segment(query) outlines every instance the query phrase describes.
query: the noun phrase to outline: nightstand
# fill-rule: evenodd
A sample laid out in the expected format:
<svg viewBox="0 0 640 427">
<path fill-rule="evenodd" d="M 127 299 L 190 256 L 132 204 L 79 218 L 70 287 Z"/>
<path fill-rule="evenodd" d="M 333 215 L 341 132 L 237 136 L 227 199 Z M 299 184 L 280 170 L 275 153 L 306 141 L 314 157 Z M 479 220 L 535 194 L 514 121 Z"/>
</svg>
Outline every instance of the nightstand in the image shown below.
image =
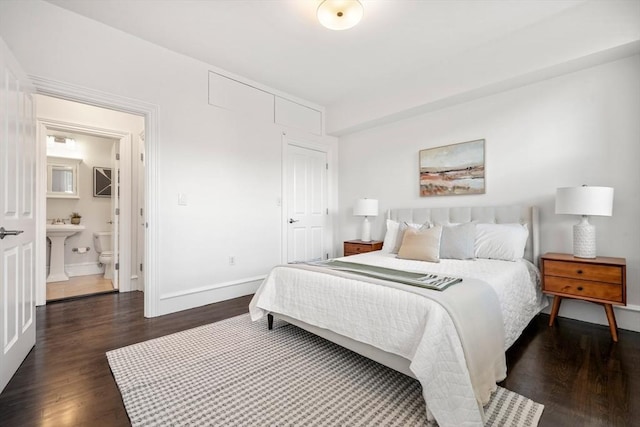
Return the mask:
<svg viewBox="0 0 640 427">
<path fill-rule="evenodd" d="M 549 325 L 552 326 L 557 315 L 563 298 L 570 298 L 588 301 L 603 305 L 606 313 L 613 342 L 618 342 L 616 321 L 612 305 L 626 305 L 626 260 L 622 258 L 603 257 L 591 258 L 577 258 L 570 254 L 548 253 L 541 257 L 542 287 L 543 292 L 554 296 Z"/>
<path fill-rule="evenodd" d="M 361 240 L 352 240 L 344 242 L 344 256 L 348 256 L 380 250 L 382 249 L 383 243 L 382 241 L 373 241 L 365 242 Z"/>
</svg>

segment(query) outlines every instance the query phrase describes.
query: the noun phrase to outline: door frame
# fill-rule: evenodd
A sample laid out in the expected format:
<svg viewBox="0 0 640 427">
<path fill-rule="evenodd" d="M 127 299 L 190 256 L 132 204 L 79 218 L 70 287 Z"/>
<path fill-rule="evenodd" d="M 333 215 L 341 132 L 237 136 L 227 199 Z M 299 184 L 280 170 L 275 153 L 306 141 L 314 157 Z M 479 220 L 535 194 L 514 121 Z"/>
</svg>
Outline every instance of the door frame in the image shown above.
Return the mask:
<svg viewBox="0 0 640 427">
<path fill-rule="evenodd" d="M 118 151 L 121 159 L 120 177 L 123 184 L 129 184 L 120 186 L 121 204 L 121 215 L 119 215 L 120 229 L 125 231 L 119 240 L 118 252 L 122 260 L 119 272 L 124 280 L 119 280 L 119 291 L 131 291 L 131 270 L 132 266 L 131 257 L 131 233 L 127 233 L 126 229 L 131 229 L 132 219 L 131 194 L 132 190 L 131 173 L 131 133 L 124 131 L 100 128 L 83 124 L 65 122 L 41 117 L 37 117 L 36 178 L 36 196 L 42 209 L 37 210 L 35 217 L 37 228 L 43 228 L 46 236 L 46 199 L 47 177 L 45 173 L 47 161 L 46 154 L 46 140 L 48 131 L 60 131 L 72 133 L 81 133 L 93 136 L 120 140 Z M 36 285 L 36 305 L 46 305 L 46 239 L 38 238 L 36 251 L 36 275 L 38 279 Z"/>
<path fill-rule="evenodd" d="M 29 75 L 38 94 L 54 97 L 145 117 L 145 169 L 144 180 L 145 184 L 144 207 L 146 224 L 144 261 L 145 269 L 144 298 L 144 317 L 158 317 L 159 297 L 158 273 L 159 259 L 158 243 L 159 229 L 159 201 L 156 195 L 159 194 L 158 166 L 159 152 L 158 134 L 159 122 L 159 106 L 138 100 L 99 91 L 68 83 L 61 82 L 38 76 Z M 36 238 L 44 244 L 46 240 L 45 223 L 36 223 Z M 41 198 L 40 205 L 35 206 L 40 213 L 45 207 Z"/>
<path fill-rule="evenodd" d="M 328 165 L 327 178 L 327 206 L 328 210 L 326 232 L 326 250 L 332 259 L 335 255 L 335 243 L 337 232 L 334 227 L 335 222 L 334 218 L 337 212 L 337 147 L 333 144 L 325 142 L 321 140 L 313 140 L 306 136 L 290 135 L 286 132 L 282 132 L 282 159 L 281 164 L 282 168 L 281 207 L 281 263 L 286 263 L 288 258 L 288 210 L 287 189 L 289 182 L 288 171 L 289 147 L 294 146 L 305 149 L 313 150 L 325 153 Z"/>
<path fill-rule="evenodd" d="M 145 232 L 144 200 L 145 195 L 144 190 L 144 179 L 145 159 L 145 132 L 144 129 L 139 134 L 136 141 L 138 148 L 137 152 L 140 156 L 139 160 L 133 160 L 138 167 L 133 167 L 131 171 L 135 174 L 138 187 L 137 192 L 137 205 L 139 210 L 133 214 L 132 221 L 133 219 L 132 232 L 136 232 L 136 262 L 133 270 L 137 273 L 132 273 L 136 278 L 136 290 L 144 291 L 145 276 L 143 267 L 145 250 L 144 239 Z"/>
</svg>

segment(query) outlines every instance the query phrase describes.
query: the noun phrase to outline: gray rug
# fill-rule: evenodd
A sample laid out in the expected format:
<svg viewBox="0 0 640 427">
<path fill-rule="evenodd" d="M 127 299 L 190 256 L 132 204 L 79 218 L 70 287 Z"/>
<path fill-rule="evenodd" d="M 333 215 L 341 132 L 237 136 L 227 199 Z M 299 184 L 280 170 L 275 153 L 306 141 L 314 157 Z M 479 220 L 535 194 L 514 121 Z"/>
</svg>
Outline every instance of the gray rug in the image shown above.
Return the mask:
<svg viewBox="0 0 640 427">
<path fill-rule="evenodd" d="M 107 357 L 133 426 L 354 426 L 414 426 L 427 425 L 424 403 L 419 382 L 385 367 L 289 324 L 276 320 L 272 331 L 267 330 L 266 321 L 251 322 L 247 314 L 237 317 L 108 352 Z M 543 406 L 503 388 L 499 388 L 485 409 L 488 419 L 487 426 L 537 426 Z"/>
</svg>

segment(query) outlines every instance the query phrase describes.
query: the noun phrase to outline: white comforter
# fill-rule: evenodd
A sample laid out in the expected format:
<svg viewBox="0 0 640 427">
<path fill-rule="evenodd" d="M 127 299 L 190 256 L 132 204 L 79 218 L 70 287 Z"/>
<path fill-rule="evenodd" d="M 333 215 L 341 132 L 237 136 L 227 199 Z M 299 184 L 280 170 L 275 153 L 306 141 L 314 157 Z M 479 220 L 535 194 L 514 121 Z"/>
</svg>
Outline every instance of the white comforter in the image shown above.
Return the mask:
<svg viewBox="0 0 640 427">
<path fill-rule="evenodd" d="M 274 311 L 335 332 L 401 356 L 411 361 L 410 368 L 422 384 L 425 400 L 441 426 L 479 426 L 483 424 L 482 411 L 477 405 L 478 395 L 474 393 L 468 369 L 458 332 L 449 314 L 442 306 L 428 298 L 416 298 L 415 294 L 385 287 L 377 287 L 373 297 L 370 285 L 357 280 L 325 275 L 310 271 L 276 267 L 265 280 L 250 305 L 251 317 L 256 320 L 269 311 Z M 498 298 L 504 324 L 504 349 L 512 344 L 535 314 L 545 305 L 537 286 L 537 269 L 527 261 L 509 262 L 489 260 L 462 261 L 444 260 L 438 264 L 396 259 L 395 255 L 376 252 L 340 259 L 346 262 L 354 262 L 404 270 L 435 273 L 480 279 L 491 284 Z M 277 283 L 288 283 L 286 293 Z M 501 338 L 503 331 L 497 331 Z"/>
<path fill-rule="evenodd" d="M 540 279 L 539 269 L 525 259 L 515 262 L 485 259 L 463 260 L 442 259 L 437 263 L 398 259 L 395 254 L 382 253 L 378 251 L 349 257 L 340 258 L 340 261 L 361 263 L 402 270 L 433 273 L 458 277 L 468 277 L 482 280 L 490 284 L 496 292 L 500 301 L 505 329 L 505 350 L 510 348 L 535 315 L 548 305 L 548 300 L 544 298 L 539 285 Z"/>
</svg>

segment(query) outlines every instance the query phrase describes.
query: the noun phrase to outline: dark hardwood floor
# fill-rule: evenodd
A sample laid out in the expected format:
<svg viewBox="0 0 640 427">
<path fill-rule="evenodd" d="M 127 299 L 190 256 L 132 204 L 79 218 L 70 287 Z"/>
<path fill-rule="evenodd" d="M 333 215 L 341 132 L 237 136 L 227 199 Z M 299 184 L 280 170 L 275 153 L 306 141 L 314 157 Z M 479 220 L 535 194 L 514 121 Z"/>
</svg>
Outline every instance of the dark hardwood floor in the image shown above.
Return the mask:
<svg viewBox="0 0 640 427">
<path fill-rule="evenodd" d="M 37 309 L 37 332 L 36 345 L 0 396 L 0 426 L 6 427 L 49 426 L 54 427 L 77 426 L 129 426 L 129 420 L 105 356 L 106 351 L 228 318 L 247 312 L 250 296 L 151 319 L 143 318 L 143 292 L 102 295 L 48 305 Z"/>
<path fill-rule="evenodd" d="M 0 427 L 21 426 L 128 426 L 129 422 L 119 392 L 111 374 L 105 354 L 109 350 L 224 319 L 247 312 L 250 296 L 240 298 L 153 319 L 143 318 L 143 293 L 135 292 L 123 294 L 108 294 L 40 307 L 37 312 L 37 344 L 0 397 Z M 608 328 L 560 318 L 552 329 L 547 327 L 548 316 L 540 315 L 534 320 L 508 354 L 509 376 L 501 385 L 546 405 L 539 426 L 639 426 L 640 418 L 640 334 L 621 330 L 618 344 L 611 343 Z"/>
<path fill-rule="evenodd" d="M 640 426 L 640 333 L 618 329 L 619 343 L 614 343 L 611 338 L 609 327 L 557 317 L 554 327 L 548 327 L 549 316 L 541 314 L 534 319 L 511 349 L 507 352 L 508 378 L 500 385 L 545 405 L 540 426 Z"/>
</svg>

